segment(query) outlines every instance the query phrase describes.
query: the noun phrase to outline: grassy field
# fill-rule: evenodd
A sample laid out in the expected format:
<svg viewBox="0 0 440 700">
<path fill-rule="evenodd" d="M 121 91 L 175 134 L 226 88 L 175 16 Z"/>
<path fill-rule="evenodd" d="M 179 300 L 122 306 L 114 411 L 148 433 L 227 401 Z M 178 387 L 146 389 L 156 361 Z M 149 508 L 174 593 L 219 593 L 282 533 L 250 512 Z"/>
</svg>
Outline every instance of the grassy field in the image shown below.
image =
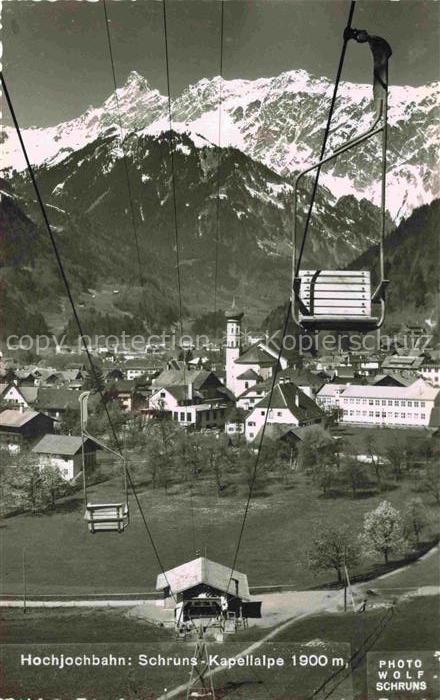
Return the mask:
<svg viewBox="0 0 440 700">
<path fill-rule="evenodd" d="M 5 519 L 0 526 L 2 561 L 2 589 L 4 593 L 18 594 L 22 593 L 22 571 L 23 547 L 26 551 L 27 590 L 30 595 L 141 592 L 153 589 L 159 568 L 135 503 L 131 498 L 131 522 L 124 534 L 113 533 L 90 535 L 82 516 L 82 504 L 78 494 L 60 504 L 54 513 L 38 516 L 27 514 Z M 301 473 L 288 485 L 283 485 L 275 492 L 252 500 L 237 567 L 248 575 L 251 586 L 286 585 L 299 589 L 321 585 L 334 579 L 331 571 L 315 575 L 307 568 L 307 551 L 315 528 L 320 525 L 336 526 L 342 523 L 351 527 L 354 533 L 361 530 L 364 513 L 375 508 L 384 497 L 400 508 L 413 495 L 412 484 L 405 480 L 394 490 L 364 498 L 323 498 Z M 245 502 L 244 498 L 194 494 L 191 507 L 191 496 L 173 487 L 173 495 L 141 487 L 139 495 L 164 567 L 168 569 L 194 557 L 196 549 L 213 559 L 228 565 L 232 564 Z M 95 494 L 107 501 L 115 497 L 115 482 L 109 481 L 91 489 L 90 498 Z M 433 530 L 438 526 L 438 508 L 431 507 Z"/>
<path fill-rule="evenodd" d="M 115 697 L 152 700 L 188 679 L 188 669 L 180 667 L 138 667 L 138 654 L 192 657 L 193 645 L 174 641 L 170 632 L 127 617 L 124 610 L 102 611 L 31 611 L 25 616 L 18 610 L 2 611 L 1 620 L 2 635 L 3 691 L 13 696 L 39 697 L 47 695 L 68 700 L 77 697 L 91 697 L 104 700 Z M 385 611 L 382 606 L 362 614 L 322 614 L 298 621 L 271 641 L 263 644 L 254 654 L 285 658 L 286 666 L 275 671 L 262 668 L 238 668 L 213 675 L 218 696 L 228 700 L 246 699 L 299 700 L 305 698 L 336 670 L 330 660 L 326 668 L 294 668 L 290 663 L 291 654 L 309 653 L 325 654 L 328 658 L 348 658 L 377 626 Z M 410 599 L 399 603 L 389 624 L 369 651 L 430 651 L 436 648 L 439 617 L 438 597 L 429 596 Z M 102 656 L 110 654 L 127 659 L 124 667 L 71 668 L 56 670 L 38 667 L 20 667 L 21 653 L 80 655 L 84 654 Z M 355 669 L 352 677 L 348 677 L 332 696 L 333 700 L 352 697 L 356 700 L 366 697 L 366 658 Z M 262 631 L 249 629 L 220 645 L 210 645 L 210 653 L 230 657 L 244 650 L 252 639 L 261 636 Z"/>
</svg>

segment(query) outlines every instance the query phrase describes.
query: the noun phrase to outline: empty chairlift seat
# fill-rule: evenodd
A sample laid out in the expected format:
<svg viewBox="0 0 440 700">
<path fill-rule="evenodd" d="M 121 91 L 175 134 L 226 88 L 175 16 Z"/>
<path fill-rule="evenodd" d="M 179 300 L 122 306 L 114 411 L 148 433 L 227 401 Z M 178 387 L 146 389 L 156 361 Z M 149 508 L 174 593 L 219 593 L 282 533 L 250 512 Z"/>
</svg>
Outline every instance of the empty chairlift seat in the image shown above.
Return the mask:
<svg viewBox="0 0 440 700">
<path fill-rule="evenodd" d="M 128 523 L 129 518 L 128 503 L 87 503 L 86 507 L 85 516 L 84 516 L 88 523 L 89 529 L 91 533 L 112 531 L 123 532 Z"/>
<path fill-rule="evenodd" d="M 301 271 L 295 281 L 296 289 L 294 290 L 299 304 L 299 315 L 298 320 L 301 325 L 312 330 L 326 329 L 331 330 L 372 330 L 378 327 L 379 318 L 372 315 L 372 305 L 370 271 L 305 270 Z"/>
</svg>

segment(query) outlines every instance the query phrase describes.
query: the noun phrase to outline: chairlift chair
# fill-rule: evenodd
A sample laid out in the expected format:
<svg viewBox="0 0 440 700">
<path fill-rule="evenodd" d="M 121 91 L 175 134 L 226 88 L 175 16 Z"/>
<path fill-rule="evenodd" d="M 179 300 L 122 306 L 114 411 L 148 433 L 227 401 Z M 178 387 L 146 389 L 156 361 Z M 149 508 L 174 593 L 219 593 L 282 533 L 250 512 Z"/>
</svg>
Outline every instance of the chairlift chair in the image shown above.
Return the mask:
<svg viewBox="0 0 440 700">
<path fill-rule="evenodd" d="M 128 503 L 91 503 L 87 502 L 84 518 L 87 520 L 90 532 L 94 534 L 97 532 L 107 532 L 112 531 L 123 532 L 129 521 Z"/>
<path fill-rule="evenodd" d="M 113 531 L 122 533 L 129 523 L 128 487 L 127 480 L 127 470 L 125 461 L 123 457 L 120 453 L 113 450 L 96 438 L 89 435 L 85 429 L 87 422 L 88 412 L 87 403 L 90 392 L 84 392 L 79 396 L 82 445 L 83 494 L 84 498 L 85 509 L 84 518 L 88 524 L 89 531 L 93 534 L 100 532 L 109 532 Z M 87 477 L 85 453 L 85 441 L 88 437 L 102 447 L 103 449 L 117 457 L 121 462 L 121 469 L 123 497 L 119 502 L 91 502 L 88 500 L 87 487 Z"/>
<path fill-rule="evenodd" d="M 344 36 L 345 40 L 354 39 L 360 43 L 368 43 L 372 52 L 374 67 L 373 94 L 376 111 L 375 119 L 370 128 L 299 174 L 294 185 L 293 240 L 293 274 L 291 303 L 293 319 L 297 325 L 307 331 L 319 331 L 323 330 L 368 332 L 380 328 L 383 323 L 385 315 L 385 292 L 389 281 L 385 279 L 384 268 L 385 206 L 387 137 L 388 69 L 388 60 L 392 53 L 391 48 L 385 40 L 379 37 L 371 36 L 364 30 L 349 29 Z M 306 174 L 321 167 L 343 153 L 357 146 L 380 132 L 382 136 L 381 207 L 381 231 L 379 245 L 379 283 L 372 294 L 370 271 L 327 270 L 298 270 L 298 260 L 296 248 L 297 227 L 298 188 L 300 182 Z"/>
</svg>

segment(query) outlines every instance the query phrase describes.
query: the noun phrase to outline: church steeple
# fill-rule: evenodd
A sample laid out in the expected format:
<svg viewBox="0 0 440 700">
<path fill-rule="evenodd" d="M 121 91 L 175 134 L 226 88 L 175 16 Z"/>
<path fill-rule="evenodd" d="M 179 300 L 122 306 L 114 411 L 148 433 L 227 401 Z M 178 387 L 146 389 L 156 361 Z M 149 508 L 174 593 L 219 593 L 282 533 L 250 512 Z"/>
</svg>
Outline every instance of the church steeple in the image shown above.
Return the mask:
<svg viewBox="0 0 440 700">
<path fill-rule="evenodd" d="M 244 313 L 237 308 L 234 297 L 231 308 L 225 312 L 226 322 L 226 385 L 235 395 L 237 392 L 236 379 L 239 369 L 235 363 L 239 356 L 241 351 L 241 323 Z"/>
</svg>

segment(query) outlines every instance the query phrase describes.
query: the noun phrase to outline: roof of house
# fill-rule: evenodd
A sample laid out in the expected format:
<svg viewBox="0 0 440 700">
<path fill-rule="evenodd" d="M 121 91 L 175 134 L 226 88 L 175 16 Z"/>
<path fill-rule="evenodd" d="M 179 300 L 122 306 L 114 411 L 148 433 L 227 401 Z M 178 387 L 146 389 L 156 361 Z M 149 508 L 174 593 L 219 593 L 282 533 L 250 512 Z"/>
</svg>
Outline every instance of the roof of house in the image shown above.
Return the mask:
<svg viewBox="0 0 440 700">
<path fill-rule="evenodd" d="M 211 371 L 203 369 L 182 369 L 176 370 L 171 369 L 163 370 L 153 381 L 154 385 L 158 387 L 167 387 L 171 385 L 182 385 L 191 382 L 195 389 L 200 389 L 210 376 L 212 375 L 217 379 L 216 375 Z"/>
<path fill-rule="evenodd" d="M 251 346 L 246 350 L 235 360 L 235 364 L 257 364 L 269 366 L 276 364 L 276 358 L 267 351 L 263 349 L 259 346 L 260 341 Z"/>
<path fill-rule="evenodd" d="M 383 374 L 379 374 L 373 377 L 369 378 L 368 383 L 371 385 L 377 385 L 385 381 L 389 380 L 394 381 L 396 385 L 404 386 L 408 386 L 414 382 L 417 377 L 407 377 L 402 375 L 398 375 L 388 372 Z"/>
<path fill-rule="evenodd" d="M 122 369 L 139 369 L 147 371 L 153 369 L 151 368 L 156 368 L 160 369 L 162 367 L 163 361 L 159 359 L 151 357 L 148 358 L 142 357 L 143 358 L 127 360 L 123 365 Z"/>
<path fill-rule="evenodd" d="M 287 379 L 298 386 L 309 386 L 320 387 L 326 382 L 323 378 L 317 374 L 307 369 L 297 369 L 289 367 L 284 370 L 278 372 L 278 381 L 282 381 L 283 379 Z"/>
<path fill-rule="evenodd" d="M 158 575 L 156 585 L 156 590 L 161 590 L 165 589 L 169 586 L 172 592 L 176 594 L 189 589 L 202 583 L 229 594 L 236 595 L 236 590 L 234 579 L 238 582 L 238 597 L 244 600 L 250 600 L 247 576 L 235 570 L 231 579 L 231 568 L 217 563 L 210 560 L 205 557 L 200 557 Z"/>
<path fill-rule="evenodd" d="M 256 373 L 253 369 L 247 369 L 247 370 L 238 376 L 237 379 L 242 380 L 253 380 L 258 381 L 261 379 L 260 375 Z"/>
<path fill-rule="evenodd" d="M 81 392 L 76 390 L 70 390 L 66 388 L 39 388 L 37 400 L 39 406 L 45 410 L 71 409 L 79 411 L 79 397 Z"/>
<path fill-rule="evenodd" d="M 77 436 L 53 434 L 47 434 L 32 448 L 32 452 L 43 454 L 50 454 L 72 456 L 78 453 L 82 447 L 82 440 L 81 436 Z M 87 437 L 86 444 L 93 444 L 99 447 L 94 441 Z"/>
<path fill-rule="evenodd" d="M 0 383 L 0 396 L 7 390 L 10 385 L 11 384 L 5 383 Z"/>
<path fill-rule="evenodd" d="M 327 383 L 317 392 L 317 396 L 322 397 L 326 396 L 331 397 L 335 396 L 339 393 L 347 389 L 347 384 L 337 383 Z"/>
<path fill-rule="evenodd" d="M 264 396 L 271 389 L 272 383 L 272 377 L 262 382 L 258 382 L 245 390 L 238 398 L 240 399 L 250 395 Z"/>
<path fill-rule="evenodd" d="M 382 368 L 408 368 L 408 369 L 420 367 L 422 365 L 424 358 L 420 356 L 397 355 L 393 355 L 385 358 L 382 364 Z"/>
<path fill-rule="evenodd" d="M 7 427 L 20 427 L 33 420 L 38 416 L 43 414 L 36 411 L 23 411 L 11 409 L 7 409 L 2 411 L 0 415 L 0 426 Z"/>
<path fill-rule="evenodd" d="M 287 409 L 299 420 L 309 420 L 322 417 L 323 411 L 316 403 L 294 384 L 283 383 L 275 385 L 271 397 L 269 392 L 254 408 L 262 408 L 281 409 Z"/>
<path fill-rule="evenodd" d="M 61 378 L 66 381 L 75 381 L 79 379 L 81 379 L 81 373 L 80 369 L 65 369 L 60 372 Z"/>
<path fill-rule="evenodd" d="M 36 401 L 38 396 L 38 391 L 39 391 L 38 387 L 32 386 L 19 386 L 18 389 L 26 402 L 31 403 Z"/>
<path fill-rule="evenodd" d="M 346 388 L 342 394 L 342 398 L 351 397 L 391 399 L 435 400 L 440 392 L 440 388 L 435 388 L 420 378 L 414 382 L 409 386 L 381 386 L 359 385 L 351 385 Z"/>
<path fill-rule="evenodd" d="M 163 388 L 167 391 L 178 401 L 182 401 L 189 400 L 189 389 L 187 384 L 180 385 L 173 385 Z M 199 399 L 203 398 L 203 396 L 198 390 L 193 388 L 192 391 L 192 397 Z"/>
<path fill-rule="evenodd" d="M 290 424 L 280 423 L 268 423 L 264 432 L 264 439 L 279 440 L 291 436 L 298 441 L 302 441 L 307 434 L 310 426 L 294 426 Z M 261 427 L 256 436 L 253 442 L 255 446 L 259 444 L 263 436 L 263 427 Z"/>
</svg>

